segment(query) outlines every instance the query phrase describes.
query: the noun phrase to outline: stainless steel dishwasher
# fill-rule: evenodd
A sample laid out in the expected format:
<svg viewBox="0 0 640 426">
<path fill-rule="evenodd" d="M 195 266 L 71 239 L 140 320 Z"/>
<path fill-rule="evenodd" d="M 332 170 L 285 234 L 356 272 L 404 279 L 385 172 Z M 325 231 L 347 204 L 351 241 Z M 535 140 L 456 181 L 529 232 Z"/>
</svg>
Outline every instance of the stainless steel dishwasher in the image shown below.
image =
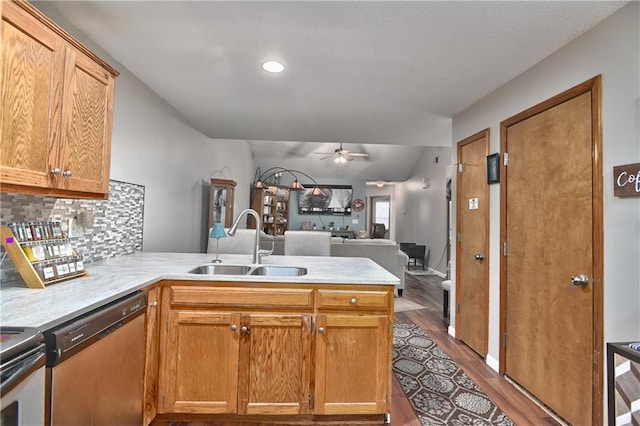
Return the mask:
<svg viewBox="0 0 640 426">
<path fill-rule="evenodd" d="M 61 326 L 44 333 L 47 350 L 47 425 L 138 425 L 142 424 L 143 402 L 143 375 L 145 355 L 145 317 L 147 294 L 143 292 L 120 299 Z"/>
</svg>

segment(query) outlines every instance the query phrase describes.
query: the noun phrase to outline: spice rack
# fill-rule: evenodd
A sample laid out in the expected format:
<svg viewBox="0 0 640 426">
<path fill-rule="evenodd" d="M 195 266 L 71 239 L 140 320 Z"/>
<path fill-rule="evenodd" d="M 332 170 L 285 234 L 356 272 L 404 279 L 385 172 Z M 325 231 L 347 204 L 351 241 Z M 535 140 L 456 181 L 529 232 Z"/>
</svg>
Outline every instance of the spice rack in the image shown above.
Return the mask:
<svg viewBox="0 0 640 426">
<path fill-rule="evenodd" d="M 42 289 L 47 285 L 87 275 L 82 258 L 71 248 L 69 240 L 61 230 L 59 222 L 34 222 L 32 223 L 14 223 L 0 228 L 1 243 L 28 287 Z"/>
</svg>

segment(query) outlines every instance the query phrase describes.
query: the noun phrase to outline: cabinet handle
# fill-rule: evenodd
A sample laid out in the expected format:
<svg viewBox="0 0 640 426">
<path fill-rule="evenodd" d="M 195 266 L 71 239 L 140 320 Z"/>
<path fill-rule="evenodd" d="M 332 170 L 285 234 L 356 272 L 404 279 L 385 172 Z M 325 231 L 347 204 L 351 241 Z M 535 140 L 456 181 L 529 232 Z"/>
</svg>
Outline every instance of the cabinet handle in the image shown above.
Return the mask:
<svg viewBox="0 0 640 426">
<path fill-rule="evenodd" d="M 55 176 L 59 176 L 61 174 L 61 170 L 58 168 L 54 168 L 51 170 L 51 174 Z"/>
<path fill-rule="evenodd" d="M 72 176 L 72 172 L 69 170 L 66 171 L 62 173 L 64 177 L 69 178 L 73 177 Z"/>
<path fill-rule="evenodd" d="M 237 326 L 234 324 L 233 323 L 230 327 L 231 331 L 235 332 L 237 330 Z"/>
<path fill-rule="evenodd" d="M 247 333 L 248 331 L 248 327 L 243 325 L 241 328 L 241 332 L 243 333 Z"/>
<path fill-rule="evenodd" d="M 320 334 L 324 333 L 325 330 L 324 327 L 320 327 L 319 326 L 318 331 Z"/>
<path fill-rule="evenodd" d="M 356 298 L 352 298 L 350 302 L 352 305 L 356 305 L 357 301 L 357 299 Z"/>
<path fill-rule="evenodd" d="M 155 301 L 151 304 L 150 305 L 150 306 L 155 308 L 156 307 L 158 306 L 158 302 L 156 301 Z"/>
</svg>

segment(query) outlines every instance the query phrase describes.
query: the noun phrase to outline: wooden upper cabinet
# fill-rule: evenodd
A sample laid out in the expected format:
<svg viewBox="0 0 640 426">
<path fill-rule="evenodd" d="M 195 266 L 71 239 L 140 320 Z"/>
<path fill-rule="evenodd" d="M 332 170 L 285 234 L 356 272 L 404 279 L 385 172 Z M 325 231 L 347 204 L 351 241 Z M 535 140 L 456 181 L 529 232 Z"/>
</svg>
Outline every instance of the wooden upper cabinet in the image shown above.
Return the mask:
<svg viewBox="0 0 640 426">
<path fill-rule="evenodd" d="M 109 189 L 110 148 L 114 90 L 114 78 L 100 66 L 89 58 L 74 49 L 68 49 L 66 57 L 63 109 L 63 140 L 57 165 L 62 171 L 62 178 L 58 180 L 61 188 L 76 191 L 98 193 L 107 193 Z"/>
<path fill-rule="evenodd" d="M 3 3 L 2 18 L 2 57 L 1 88 L 0 179 L 3 187 L 9 183 L 42 188 L 47 188 L 53 185 L 53 177 L 50 172 L 50 164 L 57 162 L 60 136 L 62 93 L 65 53 L 66 48 L 63 40 L 53 31 L 39 23 L 34 17 L 24 13 L 23 9 L 10 2 Z"/>
<path fill-rule="evenodd" d="M 8 192 L 17 192 L 80 198 L 107 198 L 109 187 L 110 153 L 114 90 L 114 80 L 118 73 L 83 46 L 27 2 L 2 2 L 2 65 L 0 77 L 1 98 L 0 130 L 0 190 Z"/>
</svg>

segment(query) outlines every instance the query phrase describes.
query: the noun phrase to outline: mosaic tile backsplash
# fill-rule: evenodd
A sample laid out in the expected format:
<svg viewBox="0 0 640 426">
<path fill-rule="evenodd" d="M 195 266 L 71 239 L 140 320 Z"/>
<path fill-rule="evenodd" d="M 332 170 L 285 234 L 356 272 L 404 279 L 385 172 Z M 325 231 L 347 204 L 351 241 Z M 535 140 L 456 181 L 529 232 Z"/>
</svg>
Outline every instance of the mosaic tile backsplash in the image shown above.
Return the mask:
<svg viewBox="0 0 640 426">
<path fill-rule="evenodd" d="M 63 230 L 69 237 L 72 247 L 84 257 L 85 263 L 142 251 L 145 186 L 135 184 L 111 180 L 108 200 L 61 199 L 57 198 L 22 194 L 0 193 L 0 223 L 3 227 L 12 222 L 49 221 L 60 222 Z M 0 281 L 5 282 L 21 281 L 21 279 L 8 255 L 0 266 Z M 70 219 L 75 219 L 76 226 L 70 232 L 69 225 Z M 0 248 L 0 256 L 4 256 L 4 249 Z"/>
</svg>

